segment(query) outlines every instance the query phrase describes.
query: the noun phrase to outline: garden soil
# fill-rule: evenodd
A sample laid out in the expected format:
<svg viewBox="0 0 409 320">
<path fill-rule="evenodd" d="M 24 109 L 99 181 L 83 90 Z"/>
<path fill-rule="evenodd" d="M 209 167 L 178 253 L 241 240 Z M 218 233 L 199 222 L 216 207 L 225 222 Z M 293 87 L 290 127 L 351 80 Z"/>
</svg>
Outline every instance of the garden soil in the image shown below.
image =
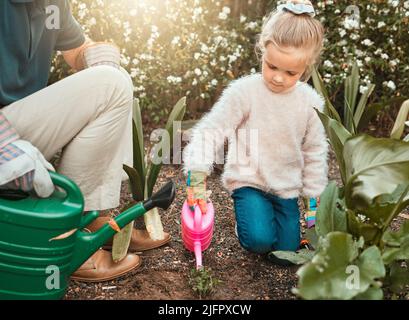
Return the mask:
<svg viewBox="0 0 409 320">
<path fill-rule="evenodd" d="M 206 268 L 211 268 L 210 273 L 214 279 L 221 281 L 208 296 L 200 297 L 191 282 L 191 272 L 195 265 L 194 255 L 185 249 L 181 240 L 180 219 L 181 208 L 185 198 L 184 188 L 185 182 L 180 166 L 163 166 L 157 185 L 157 189 L 171 179 L 177 184 L 177 193 L 175 201 L 168 210 L 160 212 L 165 231 L 169 232 L 172 237 L 171 242 L 166 246 L 139 254 L 142 259 L 141 267 L 130 273 L 113 281 L 94 284 L 83 283 L 71 281 L 65 299 L 115 300 L 119 299 L 136 300 L 174 300 L 187 299 L 254 300 L 269 300 L 298 299 L 291 291 L 297 284 L 296 272 L 299 267 L 282 267 L 273 265 L 265 257 L 250 253 L 242 249 L 235 235 L 235 223 L 233 201 L 221 184 L 220 179 L 221 167 L 208 179 L 208 188 L 213 191 L 211 198 L 215 206 L 216 216 L 214 236 L 211 246 L 203 255 L 203 263 Z M 330 153 L 330 179 L 340 182 L 339 174 L 333 153 Z M 125 207 L 132 200 L 125 182 L 122 187 L 121 208 Z M 393 224 L 394 228 L 398 228 L 405 219 L 409 219 L 407 210 Z M 137 227 L 143 228 L 143 218 L 136 222 Z M 114 215 L 119 213 L 120 209 L 104 213 Z M 301 219 L 303 227 L 306 223 Z"/>
</svg>

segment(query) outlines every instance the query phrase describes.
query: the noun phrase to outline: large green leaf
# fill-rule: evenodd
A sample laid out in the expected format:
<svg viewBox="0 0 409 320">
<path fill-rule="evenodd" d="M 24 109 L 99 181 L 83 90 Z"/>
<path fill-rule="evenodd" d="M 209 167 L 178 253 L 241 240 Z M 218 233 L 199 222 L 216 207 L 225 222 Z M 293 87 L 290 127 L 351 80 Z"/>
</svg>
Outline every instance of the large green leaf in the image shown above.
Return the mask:
<svg viewBox="0 0 409 320">
<path fill-rule="evenodd" d="M 145 185 L 146 169 L 144 150 L 143 126 L 140 107 L 137 99 L 135 99 L 133 106 L 133 168 L 137 171 L 138 175 L 138 181 L 139 179 L 138 185 L 143 187 Z M 135 190 L 137 186 L 130 187 Z M 142 199 L 135 199 L 136 201 L 140 201 Z"/>
<path fill-rule="evenodd" d="M 379 237 L 382 233 L 382 229 L 374 224 L 367 221 L 362 221 L 360 217 L 356 215 L 356 213 L 348 209 L 347 214 L 347 222 L 348 232 L 355 236 L 357 238 L 363 237 L 366 243 L 372 245 L 376 243 Z"/>
<path fill-rule="evenodd" d="M 404 131 L 405 127 L 405 122 L 407 122 L 409 113 L 409 100 L 406 100 L 401 107 L 398 115 L 391 133 L 391 138 L 394 139 L 400 139 Z"/>
<path fill-rule="evenodd" d="M 345 128 L 341 123 L 331 118 L 325 114 L 320 112 L 321 111 L 317 110 L 316 111 L 322 122 L 331 145 L 335 153 L 339 167 L 341 178 L 345 186 L 346 183 L 346 178 L 344 158 L 343 153 L 344 145 L 347 139 L 351 138 L 351 135 Z"/>
<path fill-rule="evenodd" d="M 369 98 L 373 92 L 376 86 L 372 84 L 368 86 L 368 90 L 363 94 L 362 95 L 359 102 L 354 114 L 354 122 L 358 131 L 360 127 L 361 128 L 360 124 L 364 114 L 366 111 Z"/>
<path fill-rule="evenodd" d="M 316 231 L 319 236 L 325 236 L 329 233 L 335 231 L 339 231 L 346 232 L 346 215 L 345 211 L 341 208 L 339 196 L 340 191 L 337 186 L 335 181 L 331 181 L 320 197 L 320 204 L 317 210 L 316 221 Z"/>
<path fill-rule="evenodd" d="M 345 103 L 348 104 L 353 114 L 355 113 L 356 106 L 359 89 L 360 81 L 359 68 L 356 62 L 355 62 L 352 67 L 351 74 L 345 80 Z"/>
<path fill-rule="evenodd" d="M 313 68 L 312 77 L 315 89 L 321 94 L 325 101 L 325 105 L 324 112 L 327 116 L 339 122 L 339 123 L 343 123 L 340 116 L 331 102 L 323 81 L 321 76 L 317 70 L 316 67 Z"/>
<path fill-rule="evenodd" d="M 366 209 L 360 213 L 368 218 L 371 222 L 376 223 L 376 225 L 386 230 L 390 223 L 406 206 L 406 204 L 403 199 L 408 191 L 407 187 L 400 185 L 390 194 L 385 194 L 375 198 L 371 206 Z"/>
<path fill-rule="evenodd" d="M 372 286 L 368 288 L 368 290 L 363 293 L 361 293 L 354 297 L 354 300 L 382 300 L 384 295 L 383 292 L 382 288 Z"/>
<path fill-rule="evenodd" d="M 182 121 L 185 115 L 186 109 L 186 97 L 180 99 L 173 108 L 169 116 L 165 129 L 168 133 L 170 138 L 170 147 L 174 146 L 173 145 L 173 125 L 175 121 Z M 153 189 L 162 166 L 162 164 L 156 164 L 150 163 L 148 173 L 147 187 L 148 189 L 148 196 L 152 196 Z M 160 156 L 162 155 L 162 149 L 161 144 L 157 144 L 155 148 L 160 148 L 157 150 L 153 151 Z"/>
<path fill-rule="evenodd" d="M 345 187 L 345 195 L 347 207 L 352 210 L 364 210 L 372 206 L 379 196 L 393 193 L 399 185 L 405 185 L 409 183 L 409 143 L 392 139 L 378 138 L 374 138 L 367 135 L 359 135 L 346 140 L 344 147 L 344 155 L 347 183 Z M 404 200 L 404 202 L 409 201 L 409 195 Z"/>
<path fill-rule="evenodd" d="M 386 231 L 383 236 L 383 240 L 385 247 L 382 257 L 385 263 L 385 264 L 389 264 L 397 260 L 409 260 L 409 221 L 406 221 L 400 228 L 399 232 L 394 232 L 390 230 Z"/>
<path fill-rule="evenodd" d="M 399 294 L 405 291 L 407 285 L 408 287 L 409 283 L 409 268 L 408 266 L 404 267 L 401 262 L 393 262 L 390 266 L 390 270 L 388 280 L 388 288 L 389 288 L 395 293 Z"/>
<path fill-rule="evenodd" d="M 344 125 L 349 132 L 354 135 L 357 134 L 357 128 L 354 121 L 354 115 L 352 110 L 351 107 L 347 101 L 345 101 L 344 111 L 345 115 Z"/>
<path fill-rule="evenodd" d="M 275 251 L 270 253 L 280 259 L 284 259 L 289 261 L 297 265 L 301 265 L 306 263 L 310 261 L 313 257 L 315 253 L 316 252 L 307 249 L 303 249 L 296 252 L 288 251 Z"/>
<path fill-rule="evenodd" d="M 118 233 L 116 233 L 113 239 L 112 252 L 112 258 L 115 263 L 119 262 L 125 258 L 127 254 L 132 235 L 133 227 L 134 225 L 134 221 L 133 221 L 127 225 Z"/>
<path fill-rule="evenodd" d="M 130 185 L 132 196 L 135 201 L 143 201 L 144 199 L 144 185 L 141 184 L 142 178 L 139 174 L 137 170 L 126 165 L 123 165 L 123 168 L 125 172 L 126 172 L 128 176 L 130 181 Z"/>
<path fill-rule="evenodd" d="M 367 291 L 370 287 L 377 285 L 377 279 L 385 276 L 385 270 L 379 249 L 374 246 L 367 249 L 360 254 L 360 252 L 363 247 L 363 239 L 357 242 L 353 240 L 350 234 L 339 232 L 331 232 L 324 238 L 320 238 L 320 244 L 318 252 L 311 261 L 299 269 L 297 273 L 299 277 L 298 288 L 293 291 L 304 299 L 351 299 L 358 295 Z M 351 277 L 357 281 L 351 281 Z"/>
</svg>

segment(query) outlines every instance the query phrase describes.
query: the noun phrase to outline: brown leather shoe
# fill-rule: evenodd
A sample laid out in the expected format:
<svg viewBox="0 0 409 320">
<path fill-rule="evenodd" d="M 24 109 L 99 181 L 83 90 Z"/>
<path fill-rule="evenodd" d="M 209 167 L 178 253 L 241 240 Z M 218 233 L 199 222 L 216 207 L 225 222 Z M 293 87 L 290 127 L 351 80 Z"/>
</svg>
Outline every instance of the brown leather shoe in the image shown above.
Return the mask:
<svg viewBox="0 0 409 320">
<path fill-rule="evenodd" d="M 153 240 L 151 239 L 147 230 L 140 230 L 134 228 L 132 232 L 129 248 L 130 252 L 140 252 L 149 250 L 157 248 L 162 246 L 168 243 L 171 239 L 170 233 L 164 232 L 165 236 L 163 240 Z M 99 229 L 107 223 L 110 219 L 110 217 L 99 217 L 88 226 L 86 228 L 92 232 L 94 232 Z M 112 248 L 113 239 L 111 237 L 106 243 L 103 247 L 104 249 L 111 250 Z"/>
<path fill-rule="evenodd" d="M 113 262 L 111 253 L 102 249 L 100 249 L 89 258 L 71 277 L 72 280 L 84 282 L 101 282 L 115 279 L 137 268 L 141 265 L 141 258 L 138 256 L 133 254 L 129 254 L 122 260 L 118 263 Z"/>
</svg>

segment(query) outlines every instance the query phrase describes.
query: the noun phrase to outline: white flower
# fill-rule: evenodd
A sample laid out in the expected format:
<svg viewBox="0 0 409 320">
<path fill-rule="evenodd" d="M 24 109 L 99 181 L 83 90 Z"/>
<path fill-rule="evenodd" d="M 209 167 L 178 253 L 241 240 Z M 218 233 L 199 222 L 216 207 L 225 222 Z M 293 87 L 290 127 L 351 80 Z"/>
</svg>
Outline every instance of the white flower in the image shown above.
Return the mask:
<svg viewBox="0 0 409 320">
<path fill-rule="evenodd" d="M 380 21 L 377 26 L 377 28 L 381 28 L 387 25 L 386 24 L 386 23 L 382 21 Z"/>
<path fill-rule="evenodd" d="M 209 53 L 209 49 L 207 45 L 206 44 L 202 44 L 201 47 L 201 51 L 204 53 Z"/>
<path fill-rule="evenodd" d="M 172 84 L 178 84 L 182 82 L 182 78 L 180 77 L 168 76 L 167 79 L 168 82 Z"/>
<path fill-rule="evenodd" d="M 333 68 L 334 66 L 332 62 L 328 60 L 324 61 L 324 67 L 329 68 Z"/>
<path fill-rule="evenodd" d="M 196 16 L 200 15 L 201 13 L 202 15 L 203 9 L 201 7 L 197 7 L 193 10 L 193 14 Z"/>
<path fill-rule="evenodd" d="M 196 86 L 198 83 L 197 79 L 195 78 L 192 83 L 193 86 Z"/>
<path fill-rule="evenodd" d="M 369 47 L 370 46 L 371 46 L 375 43 L 369 39 L 366 39 L 362 41 L 362 44 Z"/>
<path fill-rule="evenodd" d="M 230 55 L 229 58 L 229 62 L 230 64 L 236 61 L 237 59 L 238 58 L 234 55 Z"/>
<path fill-rule="evenodd" d="M 339 33 L 341 37 L 341 38 L 345 36 L 347 32 L 346 31 L 345 29 L 341 29 Z"/>
<path fill-rule="evenodd" d="M 179 44 L 180 40 L 180 37 L 179 36 L 175 36 L 172 40 L 171 43 L 172 45 L 176 45 Z"/>
<path fill-rule="evenodd" d="M 365 57 L 365 59 L 364 59 L 366 63 L 368 63 L 372 60 L 371 57 Z"/>
<path fill-rule="evenodd" d="M 359 21 L 358 19 L 352 19 L 349 17 L 347 17 L 344 21 L 344 25 L 345 29 L 351 30 L 352 29 L 359 29 L 360 26 Z"/>
<path fill-rule="evenodd" d="M 384 53 L 382 53 L 381 56 L 381 58 L 386 60 L 390 58 L 389 57 L 388 54 Z"/>
<path fill-rule="evenodd" d="M 198 68 L 197 67 L 194 71 L 194 72 L 197 76 L 201 76 L 202 75 L 202 71 Z"/>
<path fill-rule="evenodd" d="M 200 58 L 201 54 L 199 53 L 195 53 L 194 55 L 194 59 L 197 60 Z"/>
<path fill-rule="evenodd" d="M 365 94 L 368 90 L 368 86 L 365 86 L 361 85 L 360 88 L 360 92 L 361 94 Z"/>
<path fill-rule="evenodd" d="M 229 14 L 230 14 L 230 8 L 228 7 L 223 7 L 222 12 L 219 13 L 219 19 L 224 20 L 226 20 L 227 19 Z"/>
<path fill-rule="evenodd" d="M 399 4 L 399 0 L 388 0 L 388 4 L 389 4 L 393 7 L 397 7 Z"/>
<path fill-rule="evenodd" d="M 383 85 L 389 88 L 393 91 L 397 90 L 396 89 L 396 86 L 394 82 L 390 80 L 391 81 L 386 82 L 386 81 L 382 84 L 385 84 Z"/>
<path fill-rule="evenodd" d="M 93 18 L 89 19 L 88 23 L 91 27 L 92 26 L 96 24 L 96 20 L 95 17 L 91 17 Z"/>
<path fill-rule="evenodd" d="M 405 9 L 409 9 L 409 1 L 405 1 L 404 3 L 404 7 Z"/>
<path fill-rule="evenodd" d="M 218 80 L 217 79 L 213 79 L 211 82 L 211 85 L 216 86 L 217 86 L 218 82 Z"/>
<path fill-rule="evenodd" d="M 251 30 L 253 30 L 257 27 L 258 23 L 256 22 L 251 22 L 247 23 L 245 28 Z"/>
</svg>

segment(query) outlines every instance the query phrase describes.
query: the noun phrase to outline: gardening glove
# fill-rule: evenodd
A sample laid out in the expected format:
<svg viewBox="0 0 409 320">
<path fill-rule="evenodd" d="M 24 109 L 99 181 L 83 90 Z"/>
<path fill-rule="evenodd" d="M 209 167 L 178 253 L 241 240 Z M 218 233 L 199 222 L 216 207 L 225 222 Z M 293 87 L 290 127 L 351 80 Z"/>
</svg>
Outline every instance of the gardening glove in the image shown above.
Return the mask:
<svg viewBox="0 0 409 320">
<path fill-rule="evenodd" d="M 207 202 L 210 196 L 211 191 L 206 191 L 206 173 L 197 171 L 188 171 L 187 186 L 187 199 L 189 207 L 193 212 L 195 209 L 195 205 L 198 204 L 203 214 L 207 213 Z"/>
<path fill-rule="evenodd" d="M 315 226 L 316 216 L 316 212 L 318 208 L 320 201 L 319 197 L 315 198 L 304 198 L 305 209 L 306 213 L 305 214 L 305 218 L 307 226 L 308 229 L 312 228 Z"/>
<path fill-rule="evenodd" d="M 28 142 L 20 139 L 16 131 L 0 111 L 0 189 L 17 190 L 21 190 L 26 192 L 34 190 L 39 197 L 45 198 L 50 196 L 54 190 L 54 186 L 47 170 L 55 171 L 51 164 L 48 163 L 38 149 Z"/>
<path fill-rule="evenodd" d="M 85 68 L 87 68 L 102 65 L 109 65 L 114 67 L 118 69 L 120 68 L 120 51 L 118 47 L 113 44 L 105 42 L 99 42 L 95 43 L 91 43 L 85 47 L 82 53 L 83 64 Z"/>
</svg>

